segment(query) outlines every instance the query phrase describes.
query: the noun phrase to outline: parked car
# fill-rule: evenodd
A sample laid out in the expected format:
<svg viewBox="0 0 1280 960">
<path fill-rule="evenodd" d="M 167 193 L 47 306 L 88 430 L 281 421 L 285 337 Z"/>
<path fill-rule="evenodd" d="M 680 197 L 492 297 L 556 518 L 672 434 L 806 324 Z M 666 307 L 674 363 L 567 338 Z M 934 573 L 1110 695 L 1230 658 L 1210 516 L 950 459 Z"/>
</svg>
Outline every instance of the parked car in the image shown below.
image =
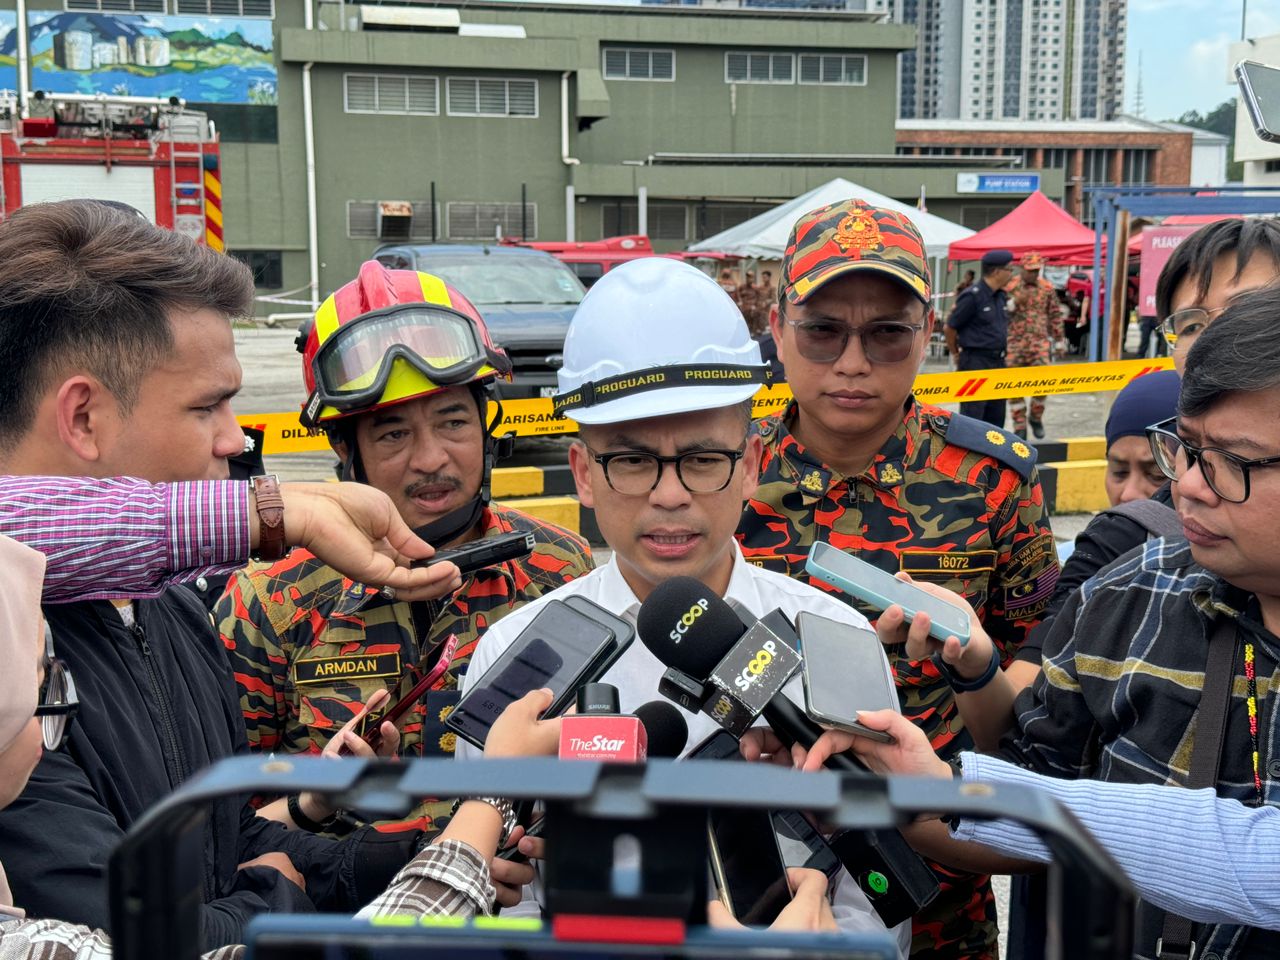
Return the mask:
<svg viewBox="0 0 1280 960">
<path fill-rule="evenodd" d="M 563 263 L 547 253 L 521 246 L 431 244 L 384 246 L 375 251 L 375 258 L 389 268 L 418 270 L 437 275 L 463 293 L 481 312 L 493 338 L 508 351 L 513 363 L 513 383 L 499 383 L 500 398 L 551 396 L 556 392 L 556 372 L 562 361 L 563 346 L 570 321 L 586 290 L 578 279 Z"/>
</svg>

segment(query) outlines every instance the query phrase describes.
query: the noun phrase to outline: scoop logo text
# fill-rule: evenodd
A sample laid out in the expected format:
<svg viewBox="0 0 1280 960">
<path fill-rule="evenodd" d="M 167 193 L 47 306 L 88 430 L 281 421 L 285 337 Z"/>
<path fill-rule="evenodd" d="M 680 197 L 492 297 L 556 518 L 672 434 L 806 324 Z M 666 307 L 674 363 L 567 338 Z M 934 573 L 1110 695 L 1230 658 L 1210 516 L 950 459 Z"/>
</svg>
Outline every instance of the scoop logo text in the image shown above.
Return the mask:
<svg viewBox="0 0 1280 960">
<path fill-rule="evenodd" d="M 689 610 L 682 614 L 669 636 L 674 643 L 678 644 L 691 626 L 704 614 L 709 605 L 708 600 L 704 598 L 696 601 Z"/>
<path fill-rule="evenodd" d="M 770 640 L 765 642 L 748 663 L 741 673 L 734 678 L 734 683 L 737 688 L 743 691 L 749 690 L 761 677 L 772 662 L 777 651 L 774 641 Z"/>
</svg>

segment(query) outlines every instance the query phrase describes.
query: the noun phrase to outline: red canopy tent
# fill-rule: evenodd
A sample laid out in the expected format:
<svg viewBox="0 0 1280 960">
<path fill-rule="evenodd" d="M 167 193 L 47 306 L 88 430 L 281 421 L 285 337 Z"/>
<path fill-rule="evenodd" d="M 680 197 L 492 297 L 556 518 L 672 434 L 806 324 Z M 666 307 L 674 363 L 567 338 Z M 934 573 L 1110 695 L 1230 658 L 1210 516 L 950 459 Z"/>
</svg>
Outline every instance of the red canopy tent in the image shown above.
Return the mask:
<svg viewBox="0 0 1280 960">
<path fill-rule="evenodd" d="M 989 250 L 1009 249 L 1017 258 L 1032 252 L 1041 253 L 1050 263 L 1069 264 L 1092 264 L 1094 257 L 1094 231 L 1080 223 L 1041 192 L 1036 191 L 1004 217 L 968 238 L 952 243 L 947 251 L 951 260 L 978 260 Z"/>
</svg>

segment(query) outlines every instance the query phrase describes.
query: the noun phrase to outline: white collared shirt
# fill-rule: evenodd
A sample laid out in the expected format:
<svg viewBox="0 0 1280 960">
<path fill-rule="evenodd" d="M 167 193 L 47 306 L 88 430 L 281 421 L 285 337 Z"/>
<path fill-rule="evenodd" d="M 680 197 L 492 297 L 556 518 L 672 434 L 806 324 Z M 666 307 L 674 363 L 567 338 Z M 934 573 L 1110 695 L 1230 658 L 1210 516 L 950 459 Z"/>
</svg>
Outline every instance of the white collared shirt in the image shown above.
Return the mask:
<svg viewBox="0 0 1280 960">
<path fill-rule="evenodd" d="M 641 603 L 621 573 L 614 555 L 607 564 L 523 606 L 489 628 L 473 652 L 460 688 L 464 694 L 496 661 L 548 601 L 578 595 L 635 624 Z M 759 618 L 778 608 L 793 621 L 800 611 L 807 611 L 854 626 L 869 627 L 867 619 L 847 605 L 801 581 L 748 564 L 735 541 L 731 576 L 724 598 L 734 601 Z M 658 682 L 666 668 L 637 638 L 599 680 L 618 688 L 621 711 L 629 713 L 648 701 L 659 699 Z M 853 880 L 843 873 L 832 905 L 840 928 L 847 932 L 883 931 L 885 927 Z M 719 728 L 709 716 L 682 711 L 690 732 L 685 753 Z M 902 956 L 910 950 L 910 922 L 894 927 Z M 481 751 L 459 739 L 454 758 L 462 760 L 478 757 Z M 803 705 L 801 682 L 797 675 L 783 690 L 798 705 Z"/>
</svg>

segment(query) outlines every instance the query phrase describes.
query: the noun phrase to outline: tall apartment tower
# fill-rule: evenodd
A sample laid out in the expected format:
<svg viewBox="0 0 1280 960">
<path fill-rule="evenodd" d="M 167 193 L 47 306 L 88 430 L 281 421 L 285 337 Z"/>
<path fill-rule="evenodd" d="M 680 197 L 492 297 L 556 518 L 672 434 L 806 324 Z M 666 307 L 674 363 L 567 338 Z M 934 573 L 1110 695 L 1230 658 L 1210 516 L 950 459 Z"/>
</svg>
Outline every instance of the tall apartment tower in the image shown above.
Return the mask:
<svg viewBox="0 0 1280 960">
<path fill-rule="evenodd" d="M 1127 0 L 891 0 L 890 19 L 918 27 L 917 48 L 900 55 L 900 117 L 908 119 L 1039 120 L 1110 120 L 1122 111 Z"/>
</svg>

